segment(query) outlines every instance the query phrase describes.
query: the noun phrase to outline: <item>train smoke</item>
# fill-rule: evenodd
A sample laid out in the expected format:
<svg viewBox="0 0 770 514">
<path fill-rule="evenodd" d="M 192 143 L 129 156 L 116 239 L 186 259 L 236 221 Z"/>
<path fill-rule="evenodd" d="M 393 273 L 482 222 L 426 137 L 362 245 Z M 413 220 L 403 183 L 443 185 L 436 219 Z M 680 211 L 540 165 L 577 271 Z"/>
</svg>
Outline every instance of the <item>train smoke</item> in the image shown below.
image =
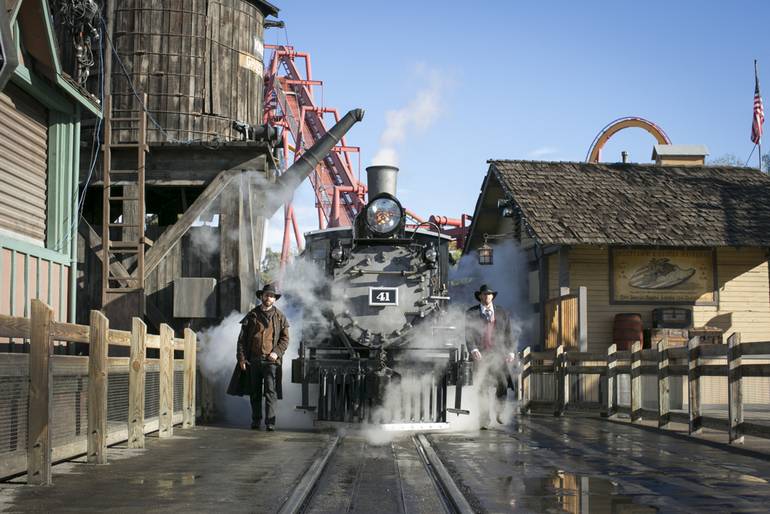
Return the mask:
<svg viewBox="0 0 770 514">
<path fill-rule="evenodd" d="M 372 160 L 372 164 L 398 166 L 398 148 L 411 134 L 424 132 L 431 126 L 441 113 L 441 101 L 446 82 L 437 70 L 428 70 L 423 67 L 417 69 L 419 77 L 427 82 L 426 86 L 416 92 L 413 98 L 407 105 L 395 110 L 390 110 L 385 113 L 386 126 L 380 137 L 379 148 Z"/>
</svg>

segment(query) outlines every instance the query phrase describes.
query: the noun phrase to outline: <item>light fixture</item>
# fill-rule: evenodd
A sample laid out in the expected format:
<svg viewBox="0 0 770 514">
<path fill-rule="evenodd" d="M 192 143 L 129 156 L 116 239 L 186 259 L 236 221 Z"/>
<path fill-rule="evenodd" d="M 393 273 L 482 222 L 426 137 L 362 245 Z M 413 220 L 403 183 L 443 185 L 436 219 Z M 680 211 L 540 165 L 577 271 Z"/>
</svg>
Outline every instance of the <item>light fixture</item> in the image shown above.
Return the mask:
<svg viewBox="0 0 770 514">
<path fill-rule="evenodd" d="M 484 242 L 481 247 L 477 250 L 478 256 L 478 261 L 480 265 L 493 265 L 493 249 L 487 242 L 488 237 L 485 233 Z"/>
</svg>

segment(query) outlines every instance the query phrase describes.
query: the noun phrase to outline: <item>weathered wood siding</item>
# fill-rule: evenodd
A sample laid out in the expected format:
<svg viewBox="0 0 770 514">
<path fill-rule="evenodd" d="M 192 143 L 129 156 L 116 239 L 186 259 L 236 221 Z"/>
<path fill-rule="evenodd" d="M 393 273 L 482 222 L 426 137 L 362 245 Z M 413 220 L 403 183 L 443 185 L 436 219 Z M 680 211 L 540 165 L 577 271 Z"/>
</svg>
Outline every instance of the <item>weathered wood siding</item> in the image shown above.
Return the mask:
<svg viewBox="0 0 770 514">
<path fill-rule="evenodd" d="M 149 142 L 241 139 L 232 127 L 232 120 L 238 120 L 254 125 L 261 123 L 263 86 L 263 14 L 257 6 L 245 0 L 165 0 L 135 0 L 118 4 L 115 13 L 115 46 L 137 91 L 148 93 L 148 109 L 163 130 L 151 124 L 148 136 Z M 121 66 L 115 62 L 113 73 L 114 116 L 134 116 L 140 106 Z M 136 141 L 136 130 L 119 125 L 113 133 L 116 141 Z"/>
<path fill-rule="evenodd" d="M 741 332 L 742 340 L 748 342 L 770 339 L 770 288 L 767 259 L 763 249 L 745 249 L 721 248 L 717 251 L 717 265 L 719 300 L 719 306 L 693 306 L 694 326 L 714 325 L 725 329 L 725 338 L 735 331 Z M 613 319 L 616 314 L 629 312 L 640 313 L 645 327 L 652 327 L 651 314 L 656 305 L 610 305 L 609 270 L 609 252 L 607 247 L 572 247 L 569 254 L 570 270 L 570 288 L 574 290 L 581 286 L 588 287 L 588 319 L 589 351 L 605 351 L 612 342 Z M 554 294 L 553 284 L 558 282 L 558 274 L 549 269 L 549 290 Z M 549 267 L 558 266 L 558 259 L 550 258 Z"/>
</svg>

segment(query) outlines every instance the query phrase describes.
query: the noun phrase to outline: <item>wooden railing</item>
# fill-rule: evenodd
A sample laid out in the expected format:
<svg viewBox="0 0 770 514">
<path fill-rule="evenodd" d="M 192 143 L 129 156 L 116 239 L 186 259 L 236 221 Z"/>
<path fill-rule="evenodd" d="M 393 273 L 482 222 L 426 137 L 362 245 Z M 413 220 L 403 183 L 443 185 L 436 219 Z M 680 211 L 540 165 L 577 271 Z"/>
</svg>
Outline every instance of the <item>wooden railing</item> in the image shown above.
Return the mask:
<svg viewBox="0 0 770 514">
<path fill-rule="evenodd" d="M 29 342 L 29 353 L 0 353 L 0 382 L 6 382 L 0 394 L 0 479 L 26 472 L 30 484 L 51 484 L 51 463 L 86 453 L 88 463 L 107 463 L 106 447 L 126 440 L 129 448 L 143 448 L 145 434 L 158 431 L 158 437 L 172 437 L 174 425 L 180 423 L 185 428 L 195 426 L 196 354 L 196 334 L 187 328 L 182 339 L 175 339 L 173 329 L 163 324 L 159 335 L 147 334 L 146 327 L 140 319 L 134 318 L 131 332 L 109 329 L 109 321 L 100 311 L 91 311 L 90 326 L 54 322 L 52 308 L 38 300 L 32 300 L 31 318 L 0 316 L 0 338 L 18 338 Z M 88 357 L 53 354 L 54 344 L 60 342 L 88 344 Z M 130 348 L 130 357 L 108 357 L 110 345 Z M 147 358 L 147 349 L 158 349 L 158 358 Z M 183 358 L 175 358 L 175 352 L 183 353 Z"/>
<path fill-rule="evenodd" d="M 741 342 L 739 332 L 728 338 L 728 344 L 701 344 L 698 336 L 690 339 L 687 346 L 669 346 L 666 341 L 658 341 L 656 349 L 643 349 L 638 341 L 630 351 L 619 351 L 612 344 L 606 354 L 567 350 L 563 344 L 551 351 L 534 352 L 528 347 L 521 353 L 522 365 L 519 390 L 520 410 L 524 414 L 534 410 L 552 411 L 557 416 L 568 410 L 591 410 L 610 417 L 626 412 L 634 424 L 646 419 L 657 420 L 658 428 L 668 428 L 671 422 L 687 423 L 690 433 L 699 433 L 704 427 L 727 431 L 729 443 L 742 443 L 745 434 L 770 439 L 770 388 L 765 392 L 756 414 L 767 419 L 767 424 L 746 420 L 746 377 L 770 377 L 770 342 Z M 703 398 L 703 377 L 727 377 L 727 410 L 726 415 L 719 409 L 705 409 Z M 677 408 L 673 408 L 672 384 L 679 376 L 686 391 L 686 411 L 682 397 Z M 657 387 L 653 397 L 648 397 L 641 381 L 645 376 L 655 380 Z M 619 401 L 624 378 L 627 384 L 628 402 Z M 653 402 L 657 404 L 655 410 L 648 407 Z"/>
</svg>

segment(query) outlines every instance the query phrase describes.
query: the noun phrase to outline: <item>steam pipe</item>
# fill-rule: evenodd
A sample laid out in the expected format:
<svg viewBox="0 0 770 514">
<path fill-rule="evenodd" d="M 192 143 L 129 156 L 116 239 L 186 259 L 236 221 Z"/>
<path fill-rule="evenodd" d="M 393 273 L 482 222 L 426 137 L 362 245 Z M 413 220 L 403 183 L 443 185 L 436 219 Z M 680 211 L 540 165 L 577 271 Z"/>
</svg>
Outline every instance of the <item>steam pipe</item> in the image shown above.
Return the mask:
<svg viewBox="0 0 770 514">
<path fill-rule="evenodd" d="M 286 202 L 297 188 L 313 171 L 318 164 L 328 155 L 332 148 L 336 145 L 355 123 L 363 119 L 364 113 L 363 109 L 355 109 L 350 111 L 312 146 L 300 155 L 293 165 L 289 168 L 277 179 L 268 196 L 268 203 L 267 207 L 268 215 L 272 215 L 278 207 Z"/>
</svg>

